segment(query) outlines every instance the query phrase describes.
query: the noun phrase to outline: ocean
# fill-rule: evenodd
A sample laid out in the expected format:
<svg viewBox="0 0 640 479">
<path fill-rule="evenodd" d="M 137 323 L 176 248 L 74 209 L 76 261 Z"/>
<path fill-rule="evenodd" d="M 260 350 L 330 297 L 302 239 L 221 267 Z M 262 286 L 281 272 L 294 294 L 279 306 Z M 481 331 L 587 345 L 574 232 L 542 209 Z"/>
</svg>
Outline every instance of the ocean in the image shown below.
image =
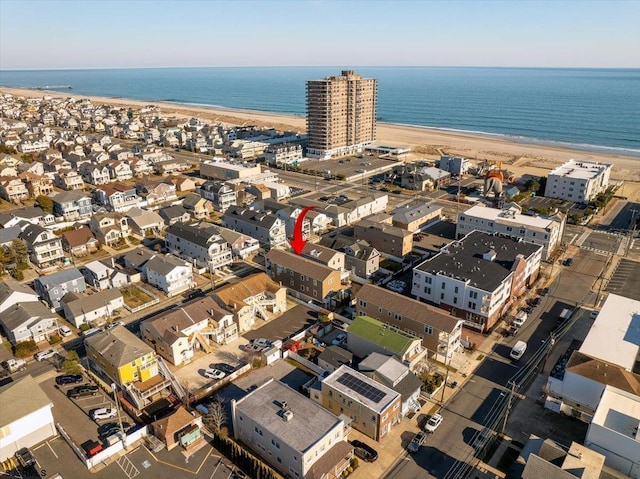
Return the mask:
<svg viewBox="0 0 640 479">
<path fill-rule="evenodd" d="M 378 118 L 381 122 L 412 125 L 501 137 L 514 141 L 550 144 L 584 150 L 623 154 L 640 157 L 640 69 L 465 68 L 443 67 L 358 67 L 354 72 L 378 80 Z M 305 115 L 305 81 L 341 73 L 341 67 L 215 67 L 207 68 L 110 69 L 96 70 L 0 71 L 0 86 L 46 88 L 73 96 L 90 95 L 224 107 L 301 115 Z M 70 85 L 72 90 L 59 88 Z"/>
</svg>

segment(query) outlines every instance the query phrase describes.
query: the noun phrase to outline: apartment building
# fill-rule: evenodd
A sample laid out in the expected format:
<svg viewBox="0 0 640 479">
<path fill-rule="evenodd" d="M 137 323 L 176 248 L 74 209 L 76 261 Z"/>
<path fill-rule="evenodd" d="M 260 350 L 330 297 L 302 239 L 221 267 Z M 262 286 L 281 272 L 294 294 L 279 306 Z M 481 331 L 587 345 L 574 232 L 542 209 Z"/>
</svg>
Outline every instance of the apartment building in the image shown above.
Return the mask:
<svg viewBox="0 0 640 479">
<path fill-rule="evenodd" d="M 420 200 L 420 202 L 406 205 L 396 208 L 392 213 L 392 225 L 402 229 L 407 230 L 413 233 L 417 232 L 424 227 L 441 219 L 442 217 L 442 207 L 435 202 L 426 204 Z"/>
<path fill-rule="evenodd" d="M 287 165 L 296 164 L 302 161 L 303 156 L 302 153 L 302 146 L 299 144 L 291 144 L 284 143 L 280 144 L 271 144 L 264 150 L 265 162 L 270 165 L 280 165 L 284 164 Z"/>
<path fill-rule="evenodd" d="M 341 272 L 314 261 L 283 250 L 273 249 L 266 256 L 266 262 L 267 272 L 274 281 L 279 282 L 284 286 L 297 293 L 296 296 L 314 300 L 321 303 L 328 304 L 331 295 L 342 292 L 347 287 L 346 280 L 343 285 Z"/>
<path fill-rule="evenodd" d="M 566 214 L 560 213 L 550 216 L 537 215 L 533 216 L 522 214 L 522 208 L 514 203 L 510 203 L 502 209 L 493 208 L 482 205 L 476 205 L 463 212 L 459 213 L 456 229 L 456 237 L 460 238 L 474 230 L 480 231 L 490 234 L 515 238 L 530 243 L 542 246 L 542 259 L 547 260 L 561 244 L 566 222 Z"/>
<path fill-rule="evenodd" d="M 245 208 L 237 206 L 232 206 L 224 213 L 223 220 L 224 226 L 252 237 L 256 239 L 262 244 L 267 246 L 273 248 L 285 245 L 287 241 L 285 224 L 283 220 L 272 213 L 251 208 Z"/>
<path fill-rule="evenodd" d="M 369 220 L 362 220 L 354 225 L 354 237 L 359 240 L 365 240 L 378 251 L 387 255 L 400 259 L 411 252 L 413 245 L 413 235 L 411 231 L 387 224 Z"/>
<path fill-rule="evenodd" d="M 343 70 L 340 76 L 332 76 L 319 80 L 308 81 L 306 88 L 308 145 L 307 156 L 325 159 L 362 151 L 365 146 L 376 140 L 376 108 L 377 84 L 375 79 L 365 79 L 349 70 Z"/>
<path fill-rule="evenodd" d="M 167 228 L 165 243 L 166 247 L 174 254 L 190 262 L 194 262 L 197 267 L 206 268 L 210 273 L 232 263 L 233 259 L 231 246 L 221 235 L 217 227 L 208 223 L 201 223 L 196 225 L 177 223 Z"/>
<path fill-rule="evenodd" d="M 349 465 L 353 455 L 353 448 L 347 441 L 349 428 L 339 414 L 329 412 L 316 403 L 277 380 L 271 379 L 241 399 L 231 401 L 231 417 L 233 425 L 234 438 L 247 445 L 263 459 L 287 478 L 339 478 Z"/>
<path fill-rule="evenodd" d="M 446 313 L 441 309 L 427 305 L 416 300 L 374 285 L 366 284 L 356 293 L 356 316 L 368 316 L 386 324 L 394 329 L 419 337 L 423 348 L 427 349 L 429 355 L 445 362 L 457 351 L 461 348 L 460 342 L 463 324 L 463 320 Z"/>
<path fill-rule="evenodd" d="M 351 426 L 374 440 L 379 441 L 388 434 L 394 425 L 399 424 L 402 418 L 402 399 L 401 394 L 355 370 L 343 365 L 321 381 L 319 394 L 312 392 L 312 399 L 319 401 L 325 409 L 334 414 L 344 414 L 352 419 Z"/>
<path fill-rule="evenodd" d="M 200 175 L 202 178 L 223 180 L 240 179 L 246 179 L 250 177 L 261 173 L 261 169 L 259 165 L 252 164 L 236 161 L 231 161 L 221 158 L 215 158 L 211 160 L 200 160 Z"/>
<path fill-rule="evenodd" d="M 544 194 L 545 197 L 556 198 L 581 203 L 588 203 L 594 199 L 599 193 L 603 192 L 608 188 L 610 175 L 612 168 L 612 164 L 584 161 L 572 159 L 550 172 L 548 176 Z"/>
<path fill-rule="evenodd" d="M 502 237 L 489 235 L 478 231 L 473 231 L 463 238 L 453 242 L 442 248 L 440 252 L 414 268 L 411 294 L 420 300 L 430 303 L 448 311 L 454 316 L 465 319 L 465 326 L 482 331 L 492 327 L 513 303 L 538 276 L 542 252 L 542 246 Z"/>
</svg>

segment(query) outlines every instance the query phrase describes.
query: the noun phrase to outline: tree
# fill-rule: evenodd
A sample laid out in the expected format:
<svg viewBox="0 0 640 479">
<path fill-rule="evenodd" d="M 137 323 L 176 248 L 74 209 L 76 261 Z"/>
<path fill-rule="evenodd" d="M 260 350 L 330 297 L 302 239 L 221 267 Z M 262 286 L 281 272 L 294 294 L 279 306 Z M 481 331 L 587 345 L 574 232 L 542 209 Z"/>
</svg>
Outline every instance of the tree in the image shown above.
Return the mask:
<svg viewBox="0 0 640 479">
<path fill-rule="evenodd" d="M 525 184 L 526 189 L 529 191 L 536 193 L 540 190 L 540 182 L 535 179 L 529 179 Z"/>
<path fill-rule="evenodd" d="M 47 196 L 43 195 L 41 195 L 36 198 L 36 204 L 45 211 L 45 212 L 50 214 L 53 213 L 53 200 Z"/>
<path fill-rule="evenodd" d="M 208 413 L 203 417 L 203 421 L 206 426 L 219 435 L 222 430 L 223 426 L 227 424 L 227 418 L 223 399 L 217 394 L 207 405 Z"/>
<path fill-rule="evenodd" d="M 29 252 L 27 247 L 23 240 L 16 238 L 12 242 L 10 249 L 12 255 L 16 263 L 26 263 L 28 258 Z"/>
<path fill-rule="evenodd" d="M 70 350 L 66 355 L 62 366 L 65 372 L 72 374 L 80 374 L 82 371 L 80 360 L 78 354 L 75 350 Z"/>
</svg>

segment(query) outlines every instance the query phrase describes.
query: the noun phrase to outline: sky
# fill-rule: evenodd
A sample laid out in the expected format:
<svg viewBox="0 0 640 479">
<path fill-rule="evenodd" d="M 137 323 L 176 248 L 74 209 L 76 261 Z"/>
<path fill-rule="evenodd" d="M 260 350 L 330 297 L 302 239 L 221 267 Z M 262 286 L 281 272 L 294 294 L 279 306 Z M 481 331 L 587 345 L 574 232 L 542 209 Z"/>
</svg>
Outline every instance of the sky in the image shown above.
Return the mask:
<svg viewBox="0 0 640 479">
<path fill-rule="evenodd" d="M 359 1 L 355 0 L 225 1 L 58 1 L 0 0 L 0 70 L 41 69 L 229 66 L 459 66 L 640 68 L 640 0 L 579 1 Z"/>
</svg>

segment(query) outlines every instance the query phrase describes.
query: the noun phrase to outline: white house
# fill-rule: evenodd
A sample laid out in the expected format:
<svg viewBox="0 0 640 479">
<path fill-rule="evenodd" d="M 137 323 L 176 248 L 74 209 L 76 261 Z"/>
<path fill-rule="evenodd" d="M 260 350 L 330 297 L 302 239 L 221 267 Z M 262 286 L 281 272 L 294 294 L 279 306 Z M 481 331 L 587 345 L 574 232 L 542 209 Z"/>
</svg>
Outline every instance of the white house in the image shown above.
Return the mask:
<svg viewBox="0 0 640 479">
<path fill-rule="evenodd" d="M 545 197 L 556 198 L 581 203 L 588 203 L 594 199 L 598 194 L 605 191 L 608 187 L 610 174 L 612 170 L 612 164 L 584 161 L 572 159 L 550 172 L 548 176 L 544 194 Z"/>
<path fill-rule="evenodd" d="M 95 289 L 102 290 L 113 288 L 119 288 L 126 285 L 128 282 L 126 274 L 103 262 L 97 260 L 88 263 L 80 269 L 87 285 L 94 287 Z"/>
<path fill-rule="evenodd" d="M 186 262 L 170 255 L 155 256 L 145 263 L 143 269 L 148 283 L 162 290 L 170 297 L 174 296 L 192 287 L 193 283 L 193 275 L 191 266 Z"/>
<path fill-rule="evenodd" d="M 189 224 L 179 222 L 172 225 L 167 229 L 165 243 L 170 252 L 194 264 L 198 267 L 206 268 L 210 273 L 232 263 L 233 259 L 231 246 L 222 236 L 217 227 L 209 223 Z"/>
<path fill-rule="evenodd" d="M 69 293 L 62 298 L 61 302 L 66 320 L 80 328 L 82 324 L 88 324 L 95 325 L 109 319 L 116 310 L 124 307 L 124 300 L 122 295 L 118 289 L 107 289 L 87 296 L 81 296 L 75 293 Z"/>
<path fill-rule="evenodd" d="M 5 277 L 0 284 L 0 313 L 3 313 L 4 311 L 18 303 L 36 302 L 40 301 L 38 295 L 34 290 L 27 286 L 22 284 L 10 277 Z"/>
<path fill-rule="evenodd" d="M 3 433 L 0 437 L 0 461 L 4 461 L 13 456 L 20 449 L 24 447 L 31 447 L 57 435 L 54 419 L 52 413 L 53 403 L 44 392 L 40 386 L 30 374 L 0 390 L 0 402 L 3 406 L 3 412 L 0 416 L 0 429 Z"/>
</svg>

